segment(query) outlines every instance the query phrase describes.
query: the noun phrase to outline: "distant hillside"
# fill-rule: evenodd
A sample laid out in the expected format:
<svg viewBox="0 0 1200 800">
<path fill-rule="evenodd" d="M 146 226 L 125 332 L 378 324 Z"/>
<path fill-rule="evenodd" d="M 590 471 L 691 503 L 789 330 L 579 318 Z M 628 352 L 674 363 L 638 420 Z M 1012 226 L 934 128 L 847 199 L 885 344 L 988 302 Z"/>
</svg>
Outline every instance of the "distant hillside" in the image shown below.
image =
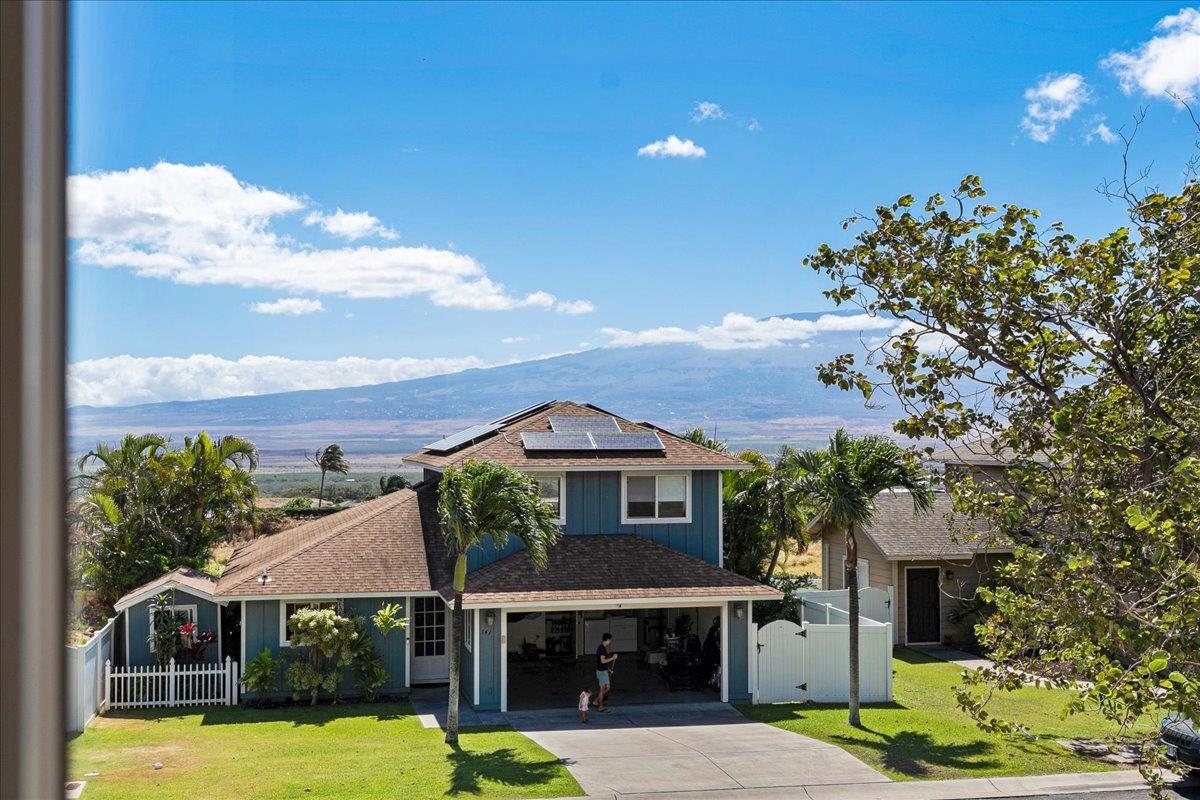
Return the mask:
<svg viewBox="0 0 1200 800">
<path fill-rule="evenodd" d="M 839 353 L 863 350 L 858 333 L 825 334 L 807 344 L 751 350 L 707 350 L 690 344 L 597 349 L 541 360 L 413 380 L 358 387 L 109 408 L 76 407 L 69 410 L 72 450 L 78 452 L 128 431 L 157 431 L 176 436 L 202 429 L 218 434 L 237 433 L 253 439 L 264 453 L 264 463 L 287 466 L 318 445 L 337 440 L 362 466 L 395 464 L 395 457 L 472 422 L 495 417 L 542 400 L 569 399 L 591 403 L 633 419 L 648 420 L 677 431 L 699 423 L 737 447 L 759 445 L 773 448 L 779 442 L 816 443 L 840 424 L 858 430 L 886 430 L 892 418 L 885 410 L 865 410 L 860 396 L 823 387 L 816 378 L 815 366 Z"/>
</svg>

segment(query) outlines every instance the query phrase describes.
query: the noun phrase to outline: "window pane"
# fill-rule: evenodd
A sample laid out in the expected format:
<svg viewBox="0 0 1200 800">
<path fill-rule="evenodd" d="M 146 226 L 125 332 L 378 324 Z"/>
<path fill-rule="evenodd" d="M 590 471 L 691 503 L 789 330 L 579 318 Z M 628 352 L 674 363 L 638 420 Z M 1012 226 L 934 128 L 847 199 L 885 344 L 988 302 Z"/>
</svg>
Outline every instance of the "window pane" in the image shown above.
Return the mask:
<svg viewBox="0 0 1200 800">
<path fill-rule="evenodd" d="M 655 478 L 651 476 L 631 476 L 626 479 L 627 518 L 653 518 L 655 511 Z"/>
<path fill-rule="evenodd" d="M 538 477 L 536 481 L 540 498 L 553 508 L 558 513 L 560 509 L 560 502 L 561 480 L 559 477 Z"/>
<path fill-rule="evenodd" d="M 663 518 L 681 518 L 686 517 L 686 476 L 660 476 L 658 480 L 658 517 Z"/>
</svg>

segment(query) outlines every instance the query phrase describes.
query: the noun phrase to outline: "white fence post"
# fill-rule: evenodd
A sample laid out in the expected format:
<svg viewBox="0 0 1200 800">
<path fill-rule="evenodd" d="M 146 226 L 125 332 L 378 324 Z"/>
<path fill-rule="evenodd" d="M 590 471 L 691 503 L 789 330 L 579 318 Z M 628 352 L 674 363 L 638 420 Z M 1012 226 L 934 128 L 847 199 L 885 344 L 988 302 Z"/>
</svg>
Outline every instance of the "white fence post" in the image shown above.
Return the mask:
<svg viewBox="0 0 1200 800">
<path fill-rule="evenodd" d="M 106 659 L 104 669 L 104 675 L 103 706 L 106 707 L 111 704 L 111 687 L 112 665 L 111 659 Z"/>
<path fill-rule="evenodd" d="M 174 657 L 171 657 L 168 662 L 167 677 L 168 684 L 167 688 L 166 701 L 169 706 L 174 706 L 176 697 L 176 663 Z"/>
</svg>

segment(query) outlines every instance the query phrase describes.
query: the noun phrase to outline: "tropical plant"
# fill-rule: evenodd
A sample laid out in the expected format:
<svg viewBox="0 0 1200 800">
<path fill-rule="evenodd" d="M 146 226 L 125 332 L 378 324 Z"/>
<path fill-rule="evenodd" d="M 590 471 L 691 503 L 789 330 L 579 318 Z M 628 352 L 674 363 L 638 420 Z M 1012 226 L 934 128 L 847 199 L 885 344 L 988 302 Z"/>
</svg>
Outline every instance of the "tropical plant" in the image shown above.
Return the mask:
<svg viewBox="0 0 1200 800">
<path fill-rule="evenodd" d="M 870 525 L 875 512 L 874 498 L 882 492 L 899 490 L 909 493 L 916 511 L 926 511 L 933 506 L 933 494 L 930 479 L 913 452 L 882 436 L 870 435 L 854 438 L 839 428 L 831 438 L 827 449 L 806 451 L 798 455 L 797 462 L 803 473 L 796 485 L 810 507 L 813 524 L 825 527 L 845 535 L 849 626 L 849 725 L 860 726 L 859 689 L 860 685 L 858 552 L 856 531 Z"/>
<path fill-rule="evenodd" d="M 339 615 L 331 608 L 299 608 L 288 620 L 292 650 L 291 663 L 286 672 L 287 681 L 293 690 L 293 699 L 297 701 L 303 692 L 310 693 L 310 704 L 315 706 L 320 692 L 335 693 L 343 677 L 341 668 L 349 664 L 349 646 L 360 634 L 355 625 L 349 618 Z"/>
<path fill-rule="evenodd" d="M 336 442 L 323 448 L 316 450 L 313 456 L 306 457 L 308 461 L 320 470 L 321 478 L 317 501 L 317 509 L 321 508 L 323 498 L 326 475 L 329 471 L 345 475 L 351 467 L 344 457 L 341 446 Z"/>
<path fill-rule="evenodd" d="M 369 701 L 375 701 L 378 689 L 386 684 L 389 676 L 382 659 L 377 652 L 363 616 L 353 615 L 349 617 L 350 629 L 343 641 L 343 652 L 338 655 L 338 663 L 351 668 L 364 698 Z"/>
<path fill-rule="evenodd" d="M 462 599 L 465 588 L 468 552 L 472 549 L 482 547 L 490 540 L 495 548 L 502 548 L 514 537 L 522 543 L 536 569 L 543 568 L 547 562 L 549 549 L 558 541 L 557 512 L 541 499 L 535 481 L 510 467 L 491 462 L 469 460 L 463 466 L 446 468 L 439 483 L 439 516 L 449 551 L 455 559 L 453 582 L 454 600 L 450 618 L 451 638 L 448 656 L 450 686 L 445 742 L 455 744 L 458 739 L 458 705 L 461 683 L 461 652 L 463 644 L 463 620 Z"/>
<path fill-rule="evenodd" d="M 311 498 L 307 497 L 293 497 L 281 505 L 278 509 L 284 514 L 294 511 L 306 511 L 313 508 L 313 502 Z"/>
<path fill-rule="evenodd" d="M 381 495 L 386 495 L 405 488 L 409 488 L 412 484 L 404 475 L 395 474 L 380 476 L 379 483 L 380 491 Z"/>
<path fill-rule="evenodd" d="M 949 196 L 933 195 L 922 206 L 910 194 L 846 223 L 862 226 L 848 248 L 823 247 L 806 262 L 835 281 L 829 297 L 898 323 L 868 362 L 880 371 L 860 370 L 847 353 L 821 369 L 824 382 L 868 395 L 880 388 L 893 396 L 903 416 L 894 425 L 902 435 L 947 441 L 989 439 L 1009 462 L 1002 476 L 991 480 L 962 479 L 950 486 L 956 510 L 1016 545 L 1013 557 L 1001 568 L 997 586 L 983 593 L 996 610 L 976 631 L 997 666 L 970 678 L 991 688 L 1010 689 L 1032 672 L 1079 691 L 1068 710 L 1093 706 L 1120 727 L 1145 714 L 1170 711 L 1200 719 L 1200 568 L 1200 405 L 1200 183 L 1195 159 L 1183 168 L 1180 189 L 1163 189 L 1129 172 L 1107 187 L 1126 208 L 1128 223 L 1096 239 L 1079 238 L 1018 204 L 989 204 L 980 178 L 968 175 Z M 1005 729 L 984 707 L 990 689 L 968 684 L 959 700 L 986 728 Z"/>
<path fill-rule="evenodd" d="M 406 627 L 406 621 L 403 615 L 402 605 L 393 603 L 383 605 L 372 617 L 372 623 L 385 639 L 392 632 Z"/>
<path fill-rule="evenodd" d="M 185 650 L 183 626 L 189 623 L 187 616 L 172 609 L 174 598 L 164 593 L 156 596 L 151 602 L 150 607 L 151 630 L 147 638 L 159 667 L 164 667 L 173 659 L 179 661 Z"/>
<path fill-rule="evenodd" d="M 77 481 L 87 492 L 73 510 L 80 538 L 80 575 L 85 584 L 110 604 L 124 593 L 178 566 L 204 569 L 212 544 L 253 519 L 255 488 L 249 474 L 257 465 L 257 453 L 252 444 L 236 436 L 213 440 L 203 432 L 196 437 L 186 437 L 180 450 L 165 450 L 167 440 L 158 435 L 127 436 L 118 448 L 100 446 L 79 460 L 82 472 Z"/>
<path fill-rule="evenodd" d="M 263 695 L 277 689 L 279 684 L 279 677 L 280 661 L 273 657 L 269 649 L 264 647 L 260 652 L 246 663 L 241 679 L 242 684 L 247 692 Z"/>
<path fill-rule="evenodd" d="M 725 441 L 716 439 L 709 436 L 703 428 L 696 426 L 682 434 L 682 438 L 716 452 L 724 453 L 728 453 L 728 447 Z"/>
<path fill-rule="evenodd" d="M 784 444 L 780 450 L 773 464 L 756 451 L 745 451 L 737 456 L 752 465 L 750 470 L 729 473 L 725 493 L 725 530 L 732 557 L 730 567 L 742 574 L 769 583 L 774 576 L 782 554 L 793 549 L 801 551 L 807 548 L 809 540 L 810 514 L 806 496 L 797 489 L 803 472 L 798 451 Z"/>
</svg>

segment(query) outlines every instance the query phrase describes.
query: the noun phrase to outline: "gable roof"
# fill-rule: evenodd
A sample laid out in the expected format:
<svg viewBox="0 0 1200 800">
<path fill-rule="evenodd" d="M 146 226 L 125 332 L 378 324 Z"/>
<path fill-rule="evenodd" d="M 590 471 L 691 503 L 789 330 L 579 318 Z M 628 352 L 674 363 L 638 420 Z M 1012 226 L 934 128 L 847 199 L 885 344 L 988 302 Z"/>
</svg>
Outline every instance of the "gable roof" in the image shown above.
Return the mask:
<svg viewBox="0 0 1200 800">
<path fill-rule="evenodd" d="M 524 605 L 562 601 L 622 602 L 674 598 L 718 598 L 777 599 L 783 595 L 775 589 L 639 536 L 630 534 L 564 535 L 549 551 L 547 567 L 541 570 L 535 569 L 527 551 L 523 549 L 467 574 L 463 606 Z M 440 593 L 448 600 L 454 596 L 451 587 L 443 585 Z"/>
<path fill-rule="evenodd" d="M 406 464 L 438 470 L 462 464 L 471 459 L 493 461 L 520 469 L 609 469 L 694 468 L 732 470 L 748 469 L 749 465 L 731 455 L 717 452 L 693 443 L 649 423 L 635 423 L 590 405 L 566 401 L 555 401 L 539 405 L 497 421 L 494 426 L 474 426 L 463 433 L 472 437 L 466 443 L 447 452 L 434 451 L 429 445 L 403 459 Z M 622 432 L 652 432 L 658 434 L 664 446 L 663 451 L 525 451 L 520 433 L 527 432 L 551 431 L 550 416 L 584 416 L 614 419 Z"/>
<path fill-rule="evenodd" d="M 936 559 L 963 559 L 982 553 L 1011 552 L 1011 544 L 997 540 L 995 535 L 979 521 L 972 521 L 955 514 L 951 498 L 943 492 L 936 493 L 933 506 L 927 513 L 915 512 L 910 495 L 902 492 L 885 492 L 874 498 L 876 509 L 872 523 L 863 532 L 889 560 Z"/>
<path fill-rule="evenodd" d="M 188 567 L 182 567 L 171 571 L 130 591 L 118 599 L 114 605 L 114 609 L 117 613 L 175 587 L 207 599 L 212 599 L 217 582 L 216 578 L 204 572 Z"/>
<path fill-rule="evenodd" d="M 256 538 L 236 549 L 214 592 L 218 599 L 235 597 L 306 596 L 397 593 L 430 591 L 434 588 L 427 562 L 419 490 L 403 489 L 273 535 Z M 259 580 L 264 570 L 271 580 L 265 585 Z"/>
</svg>

